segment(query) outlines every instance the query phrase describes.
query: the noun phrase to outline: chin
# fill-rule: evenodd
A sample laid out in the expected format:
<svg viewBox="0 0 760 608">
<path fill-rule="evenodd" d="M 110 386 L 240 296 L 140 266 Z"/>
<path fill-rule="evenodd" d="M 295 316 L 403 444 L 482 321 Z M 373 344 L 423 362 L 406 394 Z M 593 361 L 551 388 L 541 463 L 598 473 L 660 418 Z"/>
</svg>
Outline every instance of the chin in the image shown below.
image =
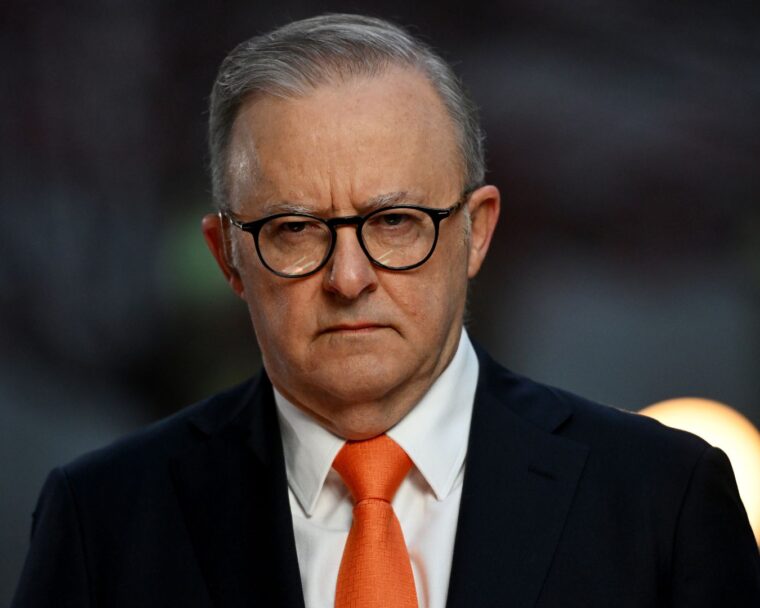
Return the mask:
<svg viewBox="0 0 760 608">
<path fill-rule="evenodd" d="M 401 419 L 406 412 L 405 410 L 400 414 L 376 403 L 348 406 L 344 409 L 331 412 L 330 423 L 332 432 L 346 439 L 353 440 L 365 440 L 384 433 Z"/>
<path fill-rule="evenodd" d="M 334 402 L 345 404 L 347 406 L 373 403 L 384 400 L 388 394 L 406 381 L 399 370 L 389 370 L 380 365 L 359 366 L 355 365 L 338 366 L 332 370 L 322 370 L 328 373 L 321 374 L 318 383 Z"/>
<path fill-rule="evenodd" d="M 402 369 L 388 366 L 385 360 L 364 360 L 365 366 L 356 361 L 330 360 L 314 366 L 308 373 L 298 374 L 296 378 L 291 374 L 281 376 L 276 384 L 286 387 L 286 391 L 292 391 L 294 395 L 304 406 L 318 408 L 325 411 L 345 410 L 349 408 L 359 408 L 392 401 L 395 390 L 405 385 L 408 378 Z M 296 385 L 293 380 L 299 380 Z"/>
</svg>

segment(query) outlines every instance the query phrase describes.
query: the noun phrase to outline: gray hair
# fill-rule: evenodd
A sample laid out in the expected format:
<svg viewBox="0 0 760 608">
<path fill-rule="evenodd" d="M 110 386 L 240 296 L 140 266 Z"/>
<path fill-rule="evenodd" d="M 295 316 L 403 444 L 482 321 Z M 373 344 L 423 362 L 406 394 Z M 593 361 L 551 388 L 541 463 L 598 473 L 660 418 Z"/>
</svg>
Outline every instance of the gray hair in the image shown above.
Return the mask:
<svg viewBox="0 0 760 608">
<path fill-rule="evenodd" d="M 480 126 L 477 109 L 461 82 L 449 65 L 428 46 L 400 27 L 382 19 L 356 15 L 328 14 L 290 23 L 267 34 L 257 36 L 238 45 L 222 62 L 211 93 L 209 124 L 209 148 L 212 185 L 215 204 L 220 210 L 230 207 L 229 150 L 232 128 L 241 106 L 252 97 L 263 95 L 289 98 L 306 96 L 313 89 L 326 83 L 362 76 L 377 76 L 391 66 L 401 66 L 419 70 L 430 82 L 440 97 L 452 121 L 456 134 L 463 172 L 463 190 L 475 189 L 484 182 L 485 165 L 483 143 L 484 137 Z"/>
</svg>

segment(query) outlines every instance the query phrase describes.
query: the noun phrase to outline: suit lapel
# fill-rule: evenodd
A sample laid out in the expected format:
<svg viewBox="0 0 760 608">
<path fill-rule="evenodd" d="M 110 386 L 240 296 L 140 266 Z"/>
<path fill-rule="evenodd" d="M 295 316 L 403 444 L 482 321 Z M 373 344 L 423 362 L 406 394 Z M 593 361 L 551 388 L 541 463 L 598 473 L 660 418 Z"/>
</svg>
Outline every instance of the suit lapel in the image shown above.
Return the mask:
<svg viewBox="0 0 760 608">
<path fill-rule="evenodd" d="M 194 447 L 172 463 L 173 480 L 178 499 L 199 565 L 206 581 L 212 605 L 227 608 L 250 606 L 274 606 L 303 607 L 303 600 L 288 495 L 284 461 L 271 386 L 263 375 L 238 404 L 232 403 L 204 410 L 193 421 L 202 436 Z"/>
<path fill-rule="evenodd" d="M 449 589 L 448 608 L 503 606 L 521 608 L 534 606 L 548 571 L 587 456 L 588 447 L 551 434 L 572 414 L 552 392 L 509 374 L 481 353 L 481 371 L 475 401 Z"/>
</svg>

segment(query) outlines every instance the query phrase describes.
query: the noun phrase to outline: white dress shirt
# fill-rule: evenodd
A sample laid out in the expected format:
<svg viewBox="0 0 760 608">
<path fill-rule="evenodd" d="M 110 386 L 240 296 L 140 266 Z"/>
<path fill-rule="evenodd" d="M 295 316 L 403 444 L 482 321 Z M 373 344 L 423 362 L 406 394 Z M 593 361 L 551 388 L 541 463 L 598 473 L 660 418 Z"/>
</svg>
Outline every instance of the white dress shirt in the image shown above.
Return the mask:
<svg viewBox="0 0 760 608">
<path fill-rule="evenodd" d="M 478 374 L 478 359 L 464 329 L 457 350 L 451 362 L 416 406 L 396 425 L 386 433 L 403 448 L 412 460 L 413 466 L 394 497 L 392 506 L 400 522 L 411 559 L 419 608 L 444 608 L 446 602 L 472 410 Z M 274 390 L 282 436 L 297 554 L 306 608 L 333 608 L 338 571 L 345 543 L 351 526 L 353 505 L 351 496 L 331 463 L 346 441 L 327 430 Z"/>
</svg>

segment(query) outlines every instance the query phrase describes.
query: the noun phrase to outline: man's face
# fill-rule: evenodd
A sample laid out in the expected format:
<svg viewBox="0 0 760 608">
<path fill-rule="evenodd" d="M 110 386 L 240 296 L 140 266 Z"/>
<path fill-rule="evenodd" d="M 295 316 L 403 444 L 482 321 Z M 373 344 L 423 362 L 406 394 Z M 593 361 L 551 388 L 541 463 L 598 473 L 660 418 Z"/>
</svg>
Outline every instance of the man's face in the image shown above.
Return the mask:
<svg viewBox="0 0 760 608">
<path fill-rule="evenodd" d="M 205 236 L 235 289 L 247 304 L 267 373 L 278 390 L 336 434 L 355 439 L 371 437 L 388 429 L 409 411 L 450 361 L 460 336 L 468 278 L 477 272 L 488 244 L 498 210 L 498 192 L 492 186 L 479 190 L 469 203 L 473 214 L 473 240 L 465 237 L 465 211 L 442 221 L 436 251 L 424 265 L 411 271 L 395 272 L 373 266 L 361 249 L 353 226 L 337 228 L 337 243 L 329 263 L 316 274 L 302 278 L 281 278 L 264 268 L 256 254 L 251 236 L 231 227 L 235 253 L 228 269 L 220 252 L 219 222 L 211 216 L 204 221 Z M 461 196 L 462 174 L 453 128 L 440 100 L 423 77 L 408 70 L 392 69 L 384 75 L 319 87 L 310 95 L 298 99 L 259 98 L 242 107 L 234 126 L 230 153 L 234 213 L 243 220 L 254 220 L 296 206 L 325 218 L 367 213 L 371 201 L 391 194 L 397 201 L 445 209 Z"/>
</svg>

